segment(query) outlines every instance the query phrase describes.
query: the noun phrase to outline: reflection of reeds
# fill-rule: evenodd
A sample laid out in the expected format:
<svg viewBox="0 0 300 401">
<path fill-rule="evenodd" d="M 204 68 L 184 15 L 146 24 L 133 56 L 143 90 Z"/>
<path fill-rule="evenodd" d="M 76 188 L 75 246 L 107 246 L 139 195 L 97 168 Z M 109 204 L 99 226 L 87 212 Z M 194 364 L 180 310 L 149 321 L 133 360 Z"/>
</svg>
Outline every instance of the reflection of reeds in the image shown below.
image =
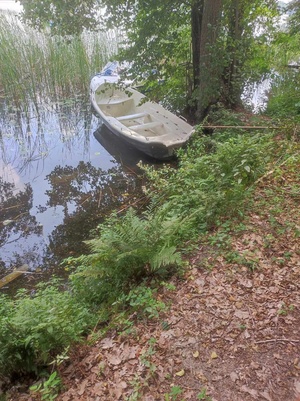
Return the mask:
<svg viewBox="0 0 300 401">
<path fill-rule="evenodd" d="M 89 152 L 89 141 L 92 122 L 92 114 L 90 110 L 90 103 L 83 99 L 75 99 L 62 99 L 56 102 L 44 102 L 40 104 L 38 109 L 34 109 L 32 101 L 30 107 L 23 113 L 14 112 L 9 113 L 6 108 L 1 109 L 1 101 L 0 104 L 0 176 L 1 174 L 1 161 L 4 166 L 12 166 L 19 174 L 33 167 L 33 162 L 37 162 L 34 168 L 43 169 L 44 161 L 47 157 L 57 145 L 57 140 L 63 144 L 62 150 L 66 159 L 74 152 L 74 148 L 78 153 L 78 140 L 80 143 L 80 150 L 86 154 Z"/>
<path fill-rule="evenodd" d="M 46 33 L 39 33 L 21 24 L 16 16 L 0 14 L 0 96 L 11 101 L 17 108 L 25 111 L 28 104 L 32 102 L 37 106 L 40 98 L 52 100 L 65 99 L 87 93 L 90 77 L 103 66 L 116 50 L 116 42 L 115 35 L 108 36 L 103 33 L 86 33 L 78 38 L 73 38 L 67 41 Z"/>
</svg>

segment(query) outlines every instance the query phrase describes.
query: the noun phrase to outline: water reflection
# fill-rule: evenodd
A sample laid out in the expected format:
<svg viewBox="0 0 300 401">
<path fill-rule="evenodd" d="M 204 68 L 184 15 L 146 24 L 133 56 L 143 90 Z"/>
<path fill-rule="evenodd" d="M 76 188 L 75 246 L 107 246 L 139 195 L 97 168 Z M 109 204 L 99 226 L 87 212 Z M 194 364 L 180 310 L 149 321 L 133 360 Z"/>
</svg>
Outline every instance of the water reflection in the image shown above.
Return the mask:
<svg viewBox="0 0 300 401">
<path fill-rule="evenodd" d="M 0 234 L 1 256 L 0 262 L 2 269 L 5 267 L 5 249 L 10 248 L 10 263 L 16 266 L 26 263 L 33 265 L 38 264 L 42 262 L 41 256 L 35 252 L 40 243 L 43 243 L 41 227 L 36 218 L 29 213 L 32 207 L 33 197 L 33 191 L 30 184 L 26 184 L 24 189 L 15 194 L 14 192 L 15 188 L 14 184 L 6 182 L 0 177 L 0 201 L 1 225 Z M 24 241 L 28 242 L 26 248 L 23 248 Z"/>
<path fill-rule="evenodd" d="M 66 167 L 57 166 L 47 177 L 51 189 L 46 191 L 48 196 L 47 207 L 51 208 L 61 206 L 63 211 L 64 217 L 63 223 L 56 228 L 49 237 L 51 246 L 56 248 L 56 256 L 66 256 L 65 249 L 67 249 L 69 254 L 80 253 L 85 251 L 83 241 L 87 239 L 88 234 L 111 210 L 116 209 L 125 203 L 129 203 L 135 201 L 140 194 L 140 178 L 136 175 L 125 172 L 121 165 L 116 165 L 106 171 L 100 168 L 97 168 L 89 162 L 86 163 L 81 161 L 77 167 L 64 166 Z"/>
<path fill-rule="evenodd" d="M 89 102 L 78 99 L 60 104 L 45 103 L 38 109 L 28 107 L 28 113 L 19 113 L 10 109 L 3 103 L 0 107 L 0 269 L 4 270 L 27 263 L 30 269 L 36 271 L 42 268 L 42 272 L 57 270 L 62 259 L 70 255 L 77 255 L 85 250 L 83 240 L 87 239 L 90 233 L 110 210 L 131 204 L 141 195 L 140 190 L 142 178 L 136 163 L 146 157 L 135 150 L 121 145 L 122 151 L 103 128 L 97 130 L 100 121 L 91 113 Z"/>
</svg>

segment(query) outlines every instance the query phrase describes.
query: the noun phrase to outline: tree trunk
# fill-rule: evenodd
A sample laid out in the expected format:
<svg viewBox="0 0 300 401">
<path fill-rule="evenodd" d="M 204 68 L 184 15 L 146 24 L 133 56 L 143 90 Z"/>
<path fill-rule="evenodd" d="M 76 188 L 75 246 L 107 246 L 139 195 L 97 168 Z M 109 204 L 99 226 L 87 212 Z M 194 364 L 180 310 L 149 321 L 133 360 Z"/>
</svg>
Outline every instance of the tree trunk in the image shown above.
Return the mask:
<svg viewBox="0 0 300 401">
<path fill-rule="evenodd" d="M 240 79 L 240 63 L 237 55 L 240 51 L 242 38 L 243 29 L 242 25 L 244 12 L 243 3 L 238 0 L 232 0 L 230 10 L 231 8 L 231 15 L 229 16 L 228 31 L 228 35 L 226 53 L 228 57 L 228 65 L 224 67 L 223 81 L 222 101 L 229 107 L 233 107 L 240 104 L 241 90 Z"/>
<path fill-rule="evenodd" d="M 193 0 L 191 8 L 191 23 L 192 45 L 192 53 L 193 71 L 193 75 L 194 89 L 199 86 L 200 68 L 200 50 L 201 34 L 202 20 L 203 14 L 204 0 Z"/>
<path fill-rule="evenodd" d="M 220 20 L 223 0 L 194 0 L 192 4 L 192 39 L 193 61 L 194 82 L 195 86 L 194 90 L 196 95 L 196 116 L 198 120 L 203 119 L 210 105 L 216 102 L 219 98 L 220 90 L 219 91 L 221 80 L 222 64 L 219 59 L 220 55 L 217 52 L 216 42 L 218 37 Z"/>
</svg>

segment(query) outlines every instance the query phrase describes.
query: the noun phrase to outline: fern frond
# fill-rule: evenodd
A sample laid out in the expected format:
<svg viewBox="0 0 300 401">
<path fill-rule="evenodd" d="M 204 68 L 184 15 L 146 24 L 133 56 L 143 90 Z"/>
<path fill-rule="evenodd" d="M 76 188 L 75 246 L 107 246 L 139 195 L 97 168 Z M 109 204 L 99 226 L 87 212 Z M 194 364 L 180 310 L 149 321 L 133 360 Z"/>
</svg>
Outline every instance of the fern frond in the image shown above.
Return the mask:
<svg viewBox="0 0 300 401">
<path fill-rule="evenodd" d="M 170 247 L 164 247 L 151 258 L 150 264 L 152 273 L 157 272 L 162 268 L 164 268 L 172 265 L 179 266 L 183 263 L 182 262 L 181 256 L 179 252 L 177 252 L 176 247 L 172 246 Z"/>
</svg>

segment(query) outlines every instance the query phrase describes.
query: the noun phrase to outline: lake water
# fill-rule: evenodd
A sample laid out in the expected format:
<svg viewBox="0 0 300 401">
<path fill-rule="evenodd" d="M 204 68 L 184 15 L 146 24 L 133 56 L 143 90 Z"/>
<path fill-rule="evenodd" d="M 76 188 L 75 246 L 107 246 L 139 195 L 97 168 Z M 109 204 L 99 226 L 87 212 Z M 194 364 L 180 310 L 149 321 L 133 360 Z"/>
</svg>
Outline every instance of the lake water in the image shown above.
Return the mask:
<svg viewBox="0 0 300 401">
<path fill-rule="evenodd" d="M 105 127 L 100 127 L 100 121 L 92 113 L 89 101 L 85 99 L 59 104 L 43 104 L 37 112 L 33 107 L 28 113 L 20 113 L 16 110 L 7 110 L 3 104 L 0 108 L 0 278 L 13 268 L 27 263 L 31 271 L 15 284 L 29 286 L 38 280 L 46 279 L 50 274 L 64 275 L 64 271 L 60 264 L 63 259 L 69 256 L 75 256 L 87 250 L 83 241 L 90 237 L 90 232 L 114 209 L 123 210 L 145 198 L 141 190 L 143 183 L 142 173 L 136 164 L 141 160 L 148 163 L 142 154 L 115 139 Z"/>
</svg>

